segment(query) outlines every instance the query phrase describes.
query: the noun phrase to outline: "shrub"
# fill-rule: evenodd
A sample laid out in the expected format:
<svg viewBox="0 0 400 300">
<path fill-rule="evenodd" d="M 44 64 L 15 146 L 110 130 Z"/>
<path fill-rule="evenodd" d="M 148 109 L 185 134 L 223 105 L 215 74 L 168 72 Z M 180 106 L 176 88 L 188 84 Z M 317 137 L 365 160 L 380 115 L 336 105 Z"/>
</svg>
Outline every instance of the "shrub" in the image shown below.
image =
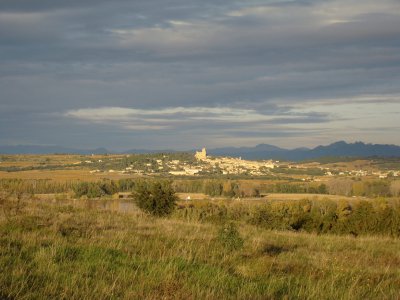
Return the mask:
<svg viewBox="0 0 400 300">
<path fill-rule="evenodd" d="M 1 192 L 0 190 L 0 208 L 5 217 L 9 220 L 13 217 L 18 216 L 24 207 L 25 205 L 25 201 L 31 196 L 19 192 L 15 193 L 11 193 Z"/>
<path fill-rule="evenodd" d="M 206 221 L 211 222 L 216 224 L 226 222 L 228 211 L 227 207 L 223 205 L 220 205 L 209 203 L 208 204 L 200 208 L 199 220 L 202 221 Z"/>
<path fill-rule="evenodd" d="M 118 188 L 117 184 L 113 181 L 109 180 L 102 180 L 104 181 L 92 182 L 79 182 L 72 186 L 75 196 L 79 198 L 83 196 L 87 196 L 89 198 L 98 198 L 107 195 L 111 195 L 117 192 Z"/>
<path fill-rule="evenodd" d="M 243 246 L 244 241 L 241 237 L 236 225 L 234 223 L 230 222 L 221 227 L 218 233 L 218 240 L 226 249 L 231 251 L 234 250 L 238 250 L 242 248 Z"/>
<path fill-rule="evenodd" d="M 158 181 L 144 182 L 144 181 L 137 184 L 135 188 L 134 196 L 136 203 L 140 209 L 146 212 L 156 216 L 165 216 L 171 214 L 175 207 L 178 199 L 172 186 L 170 181 Z"/>
<path fill-rule="evenodd" d="M 323 199 L 316 201 L 303 200 L 297 201 L 279 201 L 265 204 L 255 208 L 251 215 L 247 220 L 248 223 L 268 229 L 303 231 L 309 232 L 322 233 L 351 234 L 358 235 L 374 234 L 396 236 L 400 236 L 400 208 L 396 202 L 390 202 L 384 199 L 377 199 L 373 201 L 362 200 L 351 204 L 343 200 L 337 202 L 332 200 Z"/>
</svg>

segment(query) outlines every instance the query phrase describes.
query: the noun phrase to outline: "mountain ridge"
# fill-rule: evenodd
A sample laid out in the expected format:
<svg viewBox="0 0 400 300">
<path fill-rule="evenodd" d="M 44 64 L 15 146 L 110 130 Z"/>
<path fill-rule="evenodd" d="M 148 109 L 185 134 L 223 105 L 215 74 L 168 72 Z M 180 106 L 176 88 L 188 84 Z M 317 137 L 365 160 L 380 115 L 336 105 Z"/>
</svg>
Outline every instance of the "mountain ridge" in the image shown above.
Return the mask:
<svg viewBox="0 0 400 300">
<path fill-rule="evenodd" d="M 338 157 L 370 157 L 374 156 L 389 157 L 400 157 L 400 146 L 389 144 L 375 144 L 359 142 L 352 143 L 348 143 L 344 141 L 338 141 L 325 146 L 323 145 L 316 146 L 315 148 L 304 148 L 286 149 L 282 148 L 274 149 L 274 151 L 233 151 L 224 153 L 225 156 L 232 156 L 236 157 L 239 156 L 246 159 L 270 159 L 291 160 L 295 161 L 320 158 L 321 157 L 335 156 Z M 221 155 L 221 151 L 217 149 L 210 149 L 208 152 L 212 155 Z M 253 146 L 253 150 L 257 148 Z"/>
<path fill-rule="evenodd" d="M 100 154 L 111 153 L 107 149 L 103 148 L 87 149 L 82 149 L 72 148 L 60 146 L 52 146 L 30 145 L 17 145 L 13 146 L 0 146 L 0 154 L 80 154 L 84 155 L 93 154 Z"/>
<path fill-rule="evenodd" d="M 342 157 L 369 157 L 373 156 L 388 157 L 400 157 L 400 146 L 392 144 L 376 144 L 360 142 L 348 143 L 344 141 L 338 141 L 327 145 L 321 145 L 311 148 L 300 147 L 292 149 L 287 149 L 268 144 L 261 144 L 251 147 L 224 147 L 207 149 L 208 154 L 216 156 L 224 156 L 241 157 L 245 159 L 269 159 L 292 160 L 296 161 L 331 156 Z M 0 154 L 44 154 L 59 153 L 80 154 L 84 155 L 91 154 L 103 154 L 107 153 L 120 154 L 136 153 L 134 154 L 155 153 L 182 152 L 194 152 L 195 150 L 182 151 L 170 150 L 166 149 L 162 150 L 134 149 L 118 152 L 114 151 L 110 151 L 104 148 L 88 149 L 78 149 L 59 146 L 20 145 L 19 145 L 14 146 L 0 146 Z"/>
</svg>

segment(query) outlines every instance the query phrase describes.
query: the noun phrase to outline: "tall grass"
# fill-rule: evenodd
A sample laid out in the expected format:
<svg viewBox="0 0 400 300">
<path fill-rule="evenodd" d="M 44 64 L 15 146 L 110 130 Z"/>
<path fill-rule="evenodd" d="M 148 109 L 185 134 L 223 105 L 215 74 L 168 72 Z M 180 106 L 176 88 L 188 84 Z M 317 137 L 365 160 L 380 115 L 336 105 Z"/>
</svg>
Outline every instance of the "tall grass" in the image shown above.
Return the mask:
<svg viewBox="0 0 400 300">
<path fill-rule="evenodd" d="M 232 229 L 234 233 L 221 237 L 222 227 L 216 223 L 178 218 L 161 219 L 151 217 L 138 211 L 127 214 L 108 211 L 88 210 L 78 206 L 49 204 L 24 200 L 13 204 L 19 208 L 8 211 L 0 217 L 0 298 L 13 299 L 252 299 L 397 299 L 400 292 L 400 240 L 388 237 L 362 237 L 321 235 L 284 231 L 273 231 L 240 222 Z M 226 247 L 226 240 L 231 237 L 244 241 L 240 247 Z M 8 204 L 2 202 L 2 209 Z"/>
<path fill-rule="evenodd" d="M 361 235 L 383 235 L 395 237 L 400 237 L 400 201 L 396 199 L 356 200 L 348 201 L 343 199 L 338 201 L 329 199 L 304 199 L 293 201 L 288 200 L 266 201 L 238 201 L 230 200 L 208 201 L 196 201 L 192 203 L 181 203 L 175 213 L 176 217 L 188 221 L 192 220 L 197 221 L 220 223 L 231 221 L 239 221 L 268 229 L 286 230 L 322 234 Z"/>
</svg>

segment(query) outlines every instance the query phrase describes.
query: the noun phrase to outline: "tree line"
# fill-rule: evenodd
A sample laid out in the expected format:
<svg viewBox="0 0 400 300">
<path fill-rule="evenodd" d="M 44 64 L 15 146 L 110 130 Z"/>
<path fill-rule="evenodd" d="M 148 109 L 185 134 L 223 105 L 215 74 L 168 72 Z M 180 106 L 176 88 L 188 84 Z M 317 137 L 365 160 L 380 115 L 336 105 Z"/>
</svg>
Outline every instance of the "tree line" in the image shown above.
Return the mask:
<svg viewBox="0 0 400 300">
<path fill-rule="evenodd" d="M 175 216 L 188 220 L 197 220 L 203 222 L 219 223 L 223 224 L 232 221 L 243 222 L 271 230 L 285 230 L 323 234 L 344 234 L 356 236 L 361 235 L 382 235 L 400 237 L 400 202 L 394 199 L 390 200 L 379 198 L 375 200 L 355 200 L 350 202 L 345 200 L 337 201 L 326 199 L 316 201 L 305 199 L 297 201 L 274 201 L 255 206 L 240 203 L 218 202 L 194 205 L 180 205 L 175 212 Z"/>
<path fill-rule="evenodd" d="M 327 194 L 350 196 L 381 197 L 400 197 L 400 180 L 382 180 L 360 181 L 349 179 L 333 179 L 324 183 L 312 182 L 270 182 L 266 183 L 261 181 L 241 180 L 203 179 L 176 179 L 171 183 L 176 192 L 183 193 L 203 193 L 212 197 L 242 198 L 245 197 L 259 197 L 267 193 L 294 193 Z M 133 191 L 139 179 L 124 179 L 116 180 L 104 179 L 97 181 L 82 181 L 78 180 L 56 181 L 48 179 L 0 179 L 0 190 L 17 191 L 30 194 L 65 193 L 72 193 L 77 197 L 86 196 L 90 198 L 94 198 L 112 195 L 118 192 L 126 192 Z"/>
</svg>

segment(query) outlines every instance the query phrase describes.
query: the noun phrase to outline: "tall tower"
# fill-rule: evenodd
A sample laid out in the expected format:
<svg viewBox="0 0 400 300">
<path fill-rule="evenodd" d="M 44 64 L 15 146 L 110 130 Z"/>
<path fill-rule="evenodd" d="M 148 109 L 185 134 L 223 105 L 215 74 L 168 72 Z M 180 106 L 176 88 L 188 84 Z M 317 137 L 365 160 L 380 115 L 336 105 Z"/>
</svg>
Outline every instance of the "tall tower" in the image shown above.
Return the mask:
<svg viewBox="0 0 400 300">
<path fill-rule="evenodd" d="M 203 160 L 207 159 L 207 154 L 205 146 L 204 148 L 203 146 L 202 151 L 196 151 L 195 158 L 198 160 Z"/>
</svg>

